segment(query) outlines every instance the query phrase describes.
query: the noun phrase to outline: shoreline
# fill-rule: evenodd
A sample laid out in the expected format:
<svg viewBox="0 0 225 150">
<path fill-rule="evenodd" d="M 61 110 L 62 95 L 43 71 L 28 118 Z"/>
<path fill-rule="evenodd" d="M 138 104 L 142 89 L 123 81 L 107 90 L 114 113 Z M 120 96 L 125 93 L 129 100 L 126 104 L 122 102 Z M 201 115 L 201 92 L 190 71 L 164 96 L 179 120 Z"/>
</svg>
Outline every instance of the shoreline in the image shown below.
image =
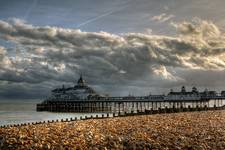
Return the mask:
<svg viewBox="0 0 225 150">
<path fill-rule="evenodd" d="M 25 149 L 72 149 L 76 148 L 79 149 L 85 149 L 94 148 L 101 149 L 105 148 L 110 149 L 121 149 L 125 148 L 138 149 L 148 148 L 157 149 L 225 149 L 225 110 L 215 110 L 213 111 L 187 112 L 164 114 L 144 115 L 109 118 L 97 119 L 80 120 L 68 122 L 58 122 L 16 127 L 0 128 L 0 149 L 8 149 L 12 148 Z"/>
</svg>

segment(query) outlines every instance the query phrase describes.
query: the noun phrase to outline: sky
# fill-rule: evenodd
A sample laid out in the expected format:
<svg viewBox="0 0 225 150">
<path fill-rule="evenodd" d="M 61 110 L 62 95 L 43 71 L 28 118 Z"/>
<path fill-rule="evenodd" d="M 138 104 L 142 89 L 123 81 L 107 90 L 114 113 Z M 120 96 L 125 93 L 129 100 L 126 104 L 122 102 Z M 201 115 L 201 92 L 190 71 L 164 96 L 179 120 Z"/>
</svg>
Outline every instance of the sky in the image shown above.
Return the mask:
<svg viewBox="0 0 225 150">
<path fill-rule="evenodd" d="M 224 7 L 225 3 L 223 0 L 200 0 L 196 1 L 192 0 L 105 0 L 13 0 L 0 0 L 0 100 L 5 99 L 40 99 L 49 95 L 52 89 L 60 87 L 64 84 L 66 87 L 73 86 L 81 74 L 88 84 L 94 88 L 97 92 L 114 96 L 122 96 L 130 94 L 135 95 L 160 94 L 168 93 L 170 89 L 179 90 L 182 85 L 186 85 L 189 91 L 193 85 L 202 90 L 206 88 L 219 91 L 225 89 L 225 29 L 225 11 Z"/>
</svg>

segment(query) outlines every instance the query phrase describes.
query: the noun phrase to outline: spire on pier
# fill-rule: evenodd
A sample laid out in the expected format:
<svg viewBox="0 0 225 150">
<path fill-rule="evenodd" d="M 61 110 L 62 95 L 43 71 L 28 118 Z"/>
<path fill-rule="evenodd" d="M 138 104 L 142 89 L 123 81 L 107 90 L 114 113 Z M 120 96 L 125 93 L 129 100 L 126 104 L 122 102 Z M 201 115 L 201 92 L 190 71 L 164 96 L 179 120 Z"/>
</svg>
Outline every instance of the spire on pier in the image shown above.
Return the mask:
<svg viewBox="0 0 225 150">
<path fill-rule="evenodd" d="M 80 86 L 84 86 L 85 84 L 85 79 L 84 81 L 81 74 L 80 77 L 78 81 L 77 82 L 78 85 Z"/>
</svg>

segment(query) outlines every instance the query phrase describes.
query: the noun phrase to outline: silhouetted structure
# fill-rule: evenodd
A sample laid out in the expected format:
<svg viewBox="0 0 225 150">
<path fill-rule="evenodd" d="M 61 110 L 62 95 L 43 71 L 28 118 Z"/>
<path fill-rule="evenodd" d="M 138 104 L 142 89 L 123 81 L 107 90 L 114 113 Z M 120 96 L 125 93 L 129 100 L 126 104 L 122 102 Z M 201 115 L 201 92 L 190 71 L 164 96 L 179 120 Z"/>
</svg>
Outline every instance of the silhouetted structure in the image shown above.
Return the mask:
<svg viewBox="0 0 225 150">
<path fill-rule="evenodd" d="M 90 87 L 89 87 L 84 79 L 83 79 L 81 75 L 77 82 L 77 84 L 73 87 L 65 88 L 64 85 L 60 88 L 52 90 L 52 95 L 41 103 L 42 104 L 37 104 L 37 111 L 43 111 L 66 112 L 125 112 L 142 111 L 152 109 L 172 108 L 176 108 L 195 107 L 202 107 L 206 106 L 208 107 L 212 106 L 217 107 L 221 107 L 224 105 L 225 95 L 225 91 L 222 91 L 219 96 L 215 91 L 210 91 L 206 90 L 202 92 L 199 92 L 196 87 L 192 87 L 192 91 L 186 91 L 186 89 L 183 85 L 180 92 L 174 92 L 171 88 L 171 91 L 166 95 L 159 95 L 137 96 L 111 97 L 105 95 L 101 95 L 96 92 Z"/>
</svg>

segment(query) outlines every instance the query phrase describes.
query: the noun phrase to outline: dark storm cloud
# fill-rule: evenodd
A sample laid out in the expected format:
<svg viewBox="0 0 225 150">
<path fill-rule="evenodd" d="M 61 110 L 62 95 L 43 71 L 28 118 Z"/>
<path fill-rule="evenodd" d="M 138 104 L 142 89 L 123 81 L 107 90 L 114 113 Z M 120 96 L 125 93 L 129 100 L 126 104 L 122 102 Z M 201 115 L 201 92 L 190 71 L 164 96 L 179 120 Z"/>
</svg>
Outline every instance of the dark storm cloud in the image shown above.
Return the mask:
<svg viewBox="0 0 225 150">
<path fill-rule="evenodd" d="M 87 80 L 93 85 L 98 86 L 102 83 L 106 89 L 110 85 L 115 85 L 114 89 L 123 89 L 130 86 L 140 89 L 140 87 L 159 88 L 173 86 L 190 83 L 190 80 L 194 85 L 203 84 L 202 80 L 195 79 L 191 80 L 190 76 L 194 77 L 200 75 L 196 72 L 205 71 L 205 75 L 215 72 L 211 75 L 211 79 L 218 74 L 224 74 L 225 60 L 224 58 L 225 54 L 225 36 L 212 22 L 199 20 L 193 22 L 171 23 L 176 28 L 178 33 L 175 37 L 144 34 L 138 33 L 128 33 L 121 35 L 117 35 L 104 32 L 85 32 L 78 30 L 46 26 L 44 27 L 34 26 L 17 19 L 12 19 L 8 21 L 0 21 L 0 36 L 2 40 L 8 40 L 16 44 L 16 49 L 17 53 L 9 55 L 7 48 L 1 47 L 0 50 L 0 80 L 3 82 L 8 81 L 17 84 L 22 84 L 36 85 L 50 83 L 71 83 L 82 73 L 85 75 Z M 42 90 L 46 87 L 42 85 Z M 183 73 L 187 72 L 188 76 Z"/>
</svg>

